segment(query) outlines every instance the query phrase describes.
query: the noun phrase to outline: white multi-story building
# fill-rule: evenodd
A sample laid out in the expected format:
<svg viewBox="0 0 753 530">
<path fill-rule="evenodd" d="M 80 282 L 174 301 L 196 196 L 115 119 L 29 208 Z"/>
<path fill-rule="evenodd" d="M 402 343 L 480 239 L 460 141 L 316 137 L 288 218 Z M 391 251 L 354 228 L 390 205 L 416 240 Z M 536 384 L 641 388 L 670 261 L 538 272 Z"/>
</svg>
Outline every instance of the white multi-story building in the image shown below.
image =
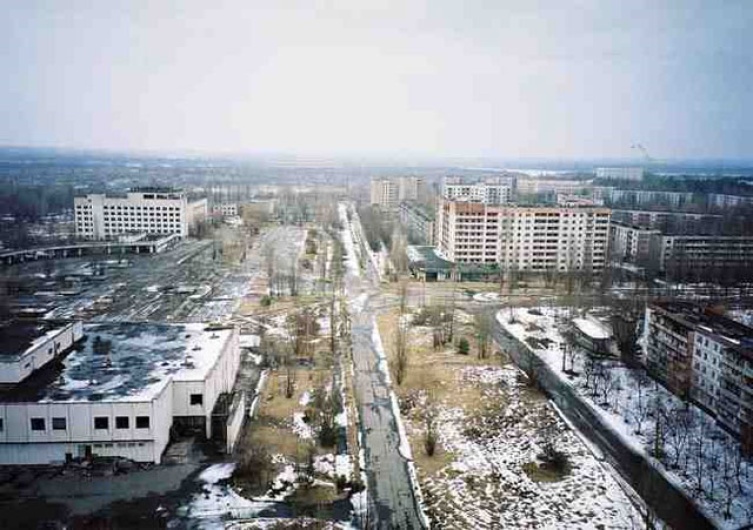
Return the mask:
<svg viewBox="0 0 753 530">
<path fill-rule="evenodd" d="M 750 454 L 753 450 L 753 329 L 708 309 L 690 304 L 674 302 L 649 304 L 646 309 L 645 325 L 646 341 L 646 363 L 652 374 L 660 379 L 674 392 L 689 397 L 714 415 L 718 422 L 741 437 L 744 450 Z"/>
<path fill-rule="evenodd" d="M 569 195 L 587 193 L 593 193 L 594 187 L 592 181 L 588 180 L 557 178 L 551 178 L 547 179 L 530 177 L 532 178 L 521 178 L 517 180 L 517 193 L 521 195 L 552 194 L 564 194 Z"/>
<path fill-rule="evenodd" d="M 423 179 L 419 177 L 401 177 L 397 179 L 379 178 L 375 178 L 371 180 L 370 194 L 370 203 L 385 210 L 396 211 L 399 207 L 401 202 L 408 201 L 417 201 L 422 199 L 425 191 Z"/>
<path fill-rule="evenodd" d="M 651 205 L 665 207 L 678 208 L 692 203 L 695 195 L 691 192 L 681 192 L 657 190 L 645 190 L 619 189 L 608 187 L 604 187 L 599 190 L 608 205 L 645 206 Z"/>
<path fill-rule="evenodd" d="M 91 194 L 74 199 L 75 224 L 77 236 L 90 239 L 109 239 L 125 233 L 175 234 L 185 238 L 195 225 L 206 217 L 207 209 L 207 199 L 189 203 L 185 194 L 174 190 L 157 188 L 143 188 L 130 191 L 123 197 L 112 197 L 101 194 Z"/>
<path fill-rule="evenodd" d="M 717 194 L 713 193 L 708 195 L 708 199 L 709 205 L 719 208 L 732 208 L 744 206 L 749 206 L 753 205 L 753 196 L 746 196 L 723 194 Z"/>
<path fill-rule="evenodd" d="M 487 204 L 506 204 L 511 201 L 514 193 L 515 183 L 515 177 L 503 177 L 489 178 L 480 182 L 465 182 L 461 177 L 445 177 L 443 182 L 442 196 L 446 199 L 453 200 L 462 200 Z"/>
<path fill-rule="evenodd" d="M 660 230 L 623 223 L 612 220 L 610 228 L 610 257 L 612 261 L 619 262 L 625 261 L 641 266 L 649 266 L 652 259 L 656 257 L 661 234 Z"/>
<path fill-rule="evenodd" d="M 434 244 L 435 232 L 435 211 L 415 202 L 404 201 L 400 205 L 400 221 L 406 228 L 411 239 L 418 240 L 420 243 L 430 245 Z"/>
<path fill-rule="evenodd" d="M 616 179 L 638 181 L 642 180 L 644 175 L 644 169 L 640 167 L 602 167 L 595 170 L 596 177 L 599 178 Z"/>
<path fill-rule="evenodd" d="M 212 210 L 213 214 L 218 215 L 224 217 L 235 217 L 239 215 L 239 205 L 236 203 L 220 203 L 212 205 Z"/>
<path fill-rule="evenodd" d="M 491 205 L 460 201 L 442 200 L 438 208 L 437 225 L 437 244 L 440 251 L 451 261 L 462 263 L 499 263 L 503 268 L 537 272 L 551 270 L 567 272 L 578 271 L 600 272 L 604 267 L 608 248 L 610 211 L 606 208 L 590 207 L 573 208 L 555 207 L 532 207 Z"/>
<path fill-rule="evenodd" d="M 382 209 L 387 210 L 394 210 L 398 208 L 399 204 L 399 186 L 396 181 L 389 179 L 372 179 L 370 189 L 370 202 L 372 206 L 377 206 Z"/>
<path fill-rule="evenodd" d="M 628 224 L 653 228 L 658 228 L 672 224 L 684 224 L 708 222 L 709 223 L 716 223 L 723 217 L 720 215 L 695 213 L 666 210 L 646 210 L 618 209 L 616 208 L 612 210 L 612 219 L 618 221 Z"/>
<path fill-rule="evenodd" d="M 230 398 L 240 362 L 237 330 L 233 328 L 211 328 L 201 324 L 119 323 L 84 324 L 85 341 L 48 372 L 33 374 L 0 395 L 0 464 L 44 464 L 93 455 L 126 457 L 138 461 L 159 463 L 170 438 L 171 429 L 191 428 L 201 430 L 208 438 L 219 439 L 230 447 L 238 433 L 238 415 L 246 412 L 226 405 L 236 401 Z M 218 415 L 215 404 L 223 404 Z"/>
</svg>

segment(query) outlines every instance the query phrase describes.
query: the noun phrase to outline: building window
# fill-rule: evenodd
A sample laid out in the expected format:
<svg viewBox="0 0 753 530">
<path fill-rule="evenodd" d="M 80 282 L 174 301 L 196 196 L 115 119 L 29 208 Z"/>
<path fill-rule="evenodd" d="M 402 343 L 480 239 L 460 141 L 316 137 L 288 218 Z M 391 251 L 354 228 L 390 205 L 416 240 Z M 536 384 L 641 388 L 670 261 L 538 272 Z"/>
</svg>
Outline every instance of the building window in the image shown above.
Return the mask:
<svg viewBox="0 0 753 530">
<path fill-rule="evenodd" d="M 190 405 L 203 405 L 203 394 L 191 394 L 190 397 Z"/>
<path fill-rule="evenodd" d="M 116 429 L 128 429 L 129 427 L 129 417 L 124 416 L 120 416 L 115 418 L 115 425 Z"/>
<path fill-rule="evenodd" d="M 109 418 L 107 417 L 95 417 L 94 420 L 94 428 L 98 430 L 107 430 L 109 427 Z"/>
<path fill-rule="evenodd" d="M 4 427 L 3 418 L 0 418 L 0 431 L 1 433 L 4 429 Z"/>
<path fill-rule="evenodd" d="M 136 428 L 139 429 L 146 429 L 150 428 L 150 420 L 149 416 L 137 416 L 136 419 Z"/>
<path fill-rule="evenodd" d="M 45 419 L 43 418 L 32 418 L 30 419 L 31 429 L 33 431 L 44 431 L 46 430 L 45 425 Z"/>
<path fill-rule="evenodd" d="M 66 430 L 67 428 L 67 421 L 65 417 L 53 417 L 52 420 L 52 429 L 55 430 Z"/>
</svg>

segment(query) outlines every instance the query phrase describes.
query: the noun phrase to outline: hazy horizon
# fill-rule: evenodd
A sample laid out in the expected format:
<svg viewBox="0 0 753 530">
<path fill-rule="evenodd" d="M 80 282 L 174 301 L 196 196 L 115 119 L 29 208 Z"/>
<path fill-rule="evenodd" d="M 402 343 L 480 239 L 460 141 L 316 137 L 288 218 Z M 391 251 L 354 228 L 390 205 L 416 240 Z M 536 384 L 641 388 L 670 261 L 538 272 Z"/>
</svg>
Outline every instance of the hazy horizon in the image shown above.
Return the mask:
<svg viewBox="0 0 753 530">
<path fill-rule="evenodd" d="M 630 146 L 642 143 L 654 159 L 674 162 L 682 160 L 749 161 L 753 152 L 753 127 L 746 105 L 752 83 L 753 11 L 746 2 L 594 2 L 514 2 L 457 4 L 444 2 L 344 3 L 311 8 L 308 3 L 219 2 L 210 6 L 196 0 L 177 4 L 139 1 L 116 7 L 99 3 L 13 0 L 0 17 L 3 50 L 0 66 L 7 80 L 0 89 L 0 145 L 48 148 L 229 156 L 577 161 L 600 160 L 646 161 L 642 153 Z"/>
</svg>

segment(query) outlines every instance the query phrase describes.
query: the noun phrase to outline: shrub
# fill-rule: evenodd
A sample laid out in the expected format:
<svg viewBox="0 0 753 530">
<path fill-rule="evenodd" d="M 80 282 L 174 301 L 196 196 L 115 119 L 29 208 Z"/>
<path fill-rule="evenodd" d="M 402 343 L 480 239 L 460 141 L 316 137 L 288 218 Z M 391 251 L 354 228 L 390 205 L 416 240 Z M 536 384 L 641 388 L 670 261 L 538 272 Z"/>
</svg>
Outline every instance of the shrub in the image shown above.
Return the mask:
<svg viewBox="0 0 753 530">
<path fill-rule="evenodd" d="M 262 307 L 269 307 L 272 303 L 272 297 L 268 295 L 265 295 L 261 298 L 260 303 Z"/>
<path fill-rule="evenodd" d="M 470 345 L 468 340 L 464 337 L 459 340 L 457 348 L 459 353 L 464 355 L 468 355 L 470 350 Z"/>
</svg>

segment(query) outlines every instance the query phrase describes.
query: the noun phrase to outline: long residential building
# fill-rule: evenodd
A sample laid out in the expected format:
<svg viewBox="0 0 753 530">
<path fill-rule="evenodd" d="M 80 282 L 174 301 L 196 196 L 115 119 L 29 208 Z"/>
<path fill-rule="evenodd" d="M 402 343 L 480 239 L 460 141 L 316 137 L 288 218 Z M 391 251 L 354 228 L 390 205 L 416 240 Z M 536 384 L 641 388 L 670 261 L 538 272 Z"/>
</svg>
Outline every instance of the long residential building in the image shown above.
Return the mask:
<svg viewBox="0 0 753 530">
<path fill-rule="evenodd" d="M 186 237 L 196 224 L 202 221 L 207 216 L 207 200 L 203 199 L 195 202 L 189 202 L 185 194 L 179 191 L 163 188 L 138 188 L 129 192 L 124 196 L 109 196 L 102 194 L 89 194 L 83 197 L 74 197 L 74 206 L 76 235 L 83 238 L 100 240 L 111 239 L 123 234 L 134 233 L 161 234 L 175 234 L 181 237 Z"/>
<path fill-rule="evenodd" d="M 753 236 L 688 235 L 670 235 L 661 235 L 659 244 L 658 259 L 659 269 L 671 273 L 676 276 L 713 274 L 717 271 L 743 271 L 750 270 L 753 266 Z"/>
<path fill-rule="evenodd" d="M 695 195 L 691 192 L 683 192 L 656 190 L 647 190 L 619 189 L 608 187 L 602 187 L 599 192 L 610 206 L 620 205 L 627 206 L 646 206 L 653 205 L 676 208 L 691 204 Z"/>
<path fill-rule="evenodd" d="M 594 188 L 592 180 L 588 180 L 557 178 L 532 178 L 518 178 L 516 192 L 522 195 L 547 194 L 577 194 L 585 192 L 592 193 Z"/>
<path fill-rule="evenodd" d="M 640 167 L 601 167 L 595 169 L 595 174 L 597 178 L 628 180 L 639 181 L 643 179 L 644 173 L 644 169 Z"/>
<path fill-rule="evenodd" d="M 400 221 L 406 228 L 411 239 L 426 245 L 433 245 L 435 240 L 435 211 L 419 203 L 413 202 L 405 201 L 400 204 Z"/>
<path fill-rule="evenodd" d="M 605 267 L 608 247 L 610 211 L 606 208 L 590 207 L 534 207 L 491 205 L 460 201 L 442 200 L 439 205 L 437 220 L 437 247 L 449 260 L 460 263 L 496 263 L 506 269 L 536 272 L 552 270 L 564 272 L 583 271 L 599 272 Z"/>
<path fill-rule="evenodd" d="M 646 361 L 649 371 L 677 394 L 691 399 L 713 414 L 718 422 L 741 437 L 745 451 L 753 454 L 753 329 L 708 309 L 690 304 L 673 302 L 649 304 L 646 309 L 645 327 L 646 345 Z"/>
<path fill-rule="evenodd" d="M 614 208 L 612 211 L 612 219 L 621 222 L 628 224 L 651 228 L 662 228 L 667 226 L 691 223 L 704 223 L 708 222 L 715 223 L 721 219 L 721 215 L 712 214 L 683 212 L 678 211 L 664 210 L 657 211 L 653 210 L 625 209 Z"/>
</svg>

